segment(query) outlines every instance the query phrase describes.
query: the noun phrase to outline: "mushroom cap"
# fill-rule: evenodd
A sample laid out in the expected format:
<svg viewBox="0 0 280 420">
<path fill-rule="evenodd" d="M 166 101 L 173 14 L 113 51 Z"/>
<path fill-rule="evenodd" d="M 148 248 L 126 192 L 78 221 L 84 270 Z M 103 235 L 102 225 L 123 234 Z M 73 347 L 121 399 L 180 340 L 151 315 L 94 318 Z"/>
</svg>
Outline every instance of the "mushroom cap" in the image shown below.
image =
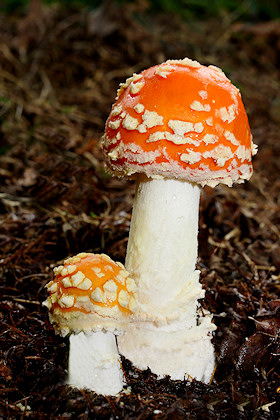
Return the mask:
<svg viewBox="0 0 280 420">
<path fill-rule="evenodd" d="M 205 66 L 186 58 L 182 60 L 171 60 L 143 71 L 139 74 L 135 74 L 120 86 L 117 97 L 107 121 L 103 141 L 104 158 L 109 172 L 118 176 L 128 176 L 138 173 L 143 173 L 150 177 L 176 178 L 211 186 L 223 183 L 231 186 L 233 182 L 243 182 L 251 177 L 252 171 L 251 158 L 255 151 L 246 114 L 239 91 L 218 67 Z"/>
<path fill-rule="evenodd" d="M 135 310 L 135 306 L 134 292 L 136 288 L 135 282 L 129 276 L 129 274 L 121 263 L 115 262 L 108 256 L 104 254 L 81 253 L 76 256 L 69 258 L 64 261 L 64 265 L 54 268 L 55 278 L 46 285 L 50 295 L 43 304 L 48 307 L 50 320 L 54 325 L 54 327 L 60 334 L 64 336 L 71 332 L 109 330 L 109 331 L 122 330 L 128 318 Z"/>
</svg>

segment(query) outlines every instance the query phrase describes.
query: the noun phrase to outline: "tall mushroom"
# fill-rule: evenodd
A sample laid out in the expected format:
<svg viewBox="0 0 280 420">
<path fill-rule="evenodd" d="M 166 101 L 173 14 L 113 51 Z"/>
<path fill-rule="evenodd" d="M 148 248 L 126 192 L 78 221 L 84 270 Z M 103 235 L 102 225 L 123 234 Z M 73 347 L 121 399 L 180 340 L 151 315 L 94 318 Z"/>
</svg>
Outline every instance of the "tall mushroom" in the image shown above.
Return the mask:
<svg viewBox="0 0 280 420">
<path fill-rule="evenodd" d="M 140 369 L 150 367 L 152 371 L 160 376 L 168 374 L 174 379 L 183 379 L 187 374 L 205 382 L 210 380 L 214 364 L 214 354 L 210 338 L 215 327 L 211 322 L 211 316 L 198 310 L 198 300 L 205 295 L 199 280 L 199 271 L 195 270 L 197 258 L 197 243 L 200 188 L 206 185 L 213 187 L 220 183 L 230 186 L 235 182 L 240 183 L 250 178 L 252 171 L 251 158 L 255 151 L 246 114 L 239 91 L 229 80 L 221 70 L 213 66 L 207 67 L 187 58 L 182 60 L 171 60 L 134 75 L 121 85 L 107 122 L 103 139 L 104 156 L 109 172 L 117 176 L 138 176 L 125 265 L 138 286 L 137 303 L 141 312 L 146 313 L 148 322 L 135 325 L 132 330 L 118 340 L 120 351 Z"/>
<path fill-rule="evenodd" d="M 48 307 L 50 320 L 57 332 L 63 336 L 70 334 L 70 340 L 68 372 L 68 384 L 74 387 L 88 389 L 104 395 L 116 395 L 122 390 L 124 383 L 119 354 L 117 349 L 115 335 L 124 331 L 128 317 L 135 311 L 135 301 L 133 295 L 135 284 L 121 263 L 116 263 L 105 254 L 80 253 L 76 256 L 69 258 L 64 262 L 64 266 L 54 268 L 55 278 L 46 285 L 50 295 L 44 303 Z"/>
</svg>

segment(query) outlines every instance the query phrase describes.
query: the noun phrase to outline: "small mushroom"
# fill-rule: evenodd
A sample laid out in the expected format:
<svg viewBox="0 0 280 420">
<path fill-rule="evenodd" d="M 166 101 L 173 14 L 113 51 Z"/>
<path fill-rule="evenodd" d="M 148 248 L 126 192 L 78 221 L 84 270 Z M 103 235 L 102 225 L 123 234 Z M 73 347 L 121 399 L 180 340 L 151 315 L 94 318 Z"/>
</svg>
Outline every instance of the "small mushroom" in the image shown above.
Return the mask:
<svg viewBox="0 0 280 420">
<path fill-rule="evenodd" d="M 68 378 L 67 383 L 73 387 L 90 389 L 101 395 L 116 395 L 121 391 L 125 382 L 121 368 L 120 357 L 117 349 L 115 335 L 123 332 L 127 323 L 128 318 L 135 310 L 135 301 L 133 293 L 135 289 L 135 284 L 122 264 L 114 262 L 111 258 L 104 254 L 81 253 L 76 256 L 66 259 L 64 264 L 54 269 L 55 278 L 46 285 L 50 295 L 44 303 L 49 310 L 49 318 L 55 329 L 62 336 L 70 335 Z"/>
<path fill-rule="evenodd" d="M 151 322 L 137 325 L 118 340 L 120 351 L 140 369 L 149 368 L 160 376 L 169 375 L 174 379 L 182 379 L 188 374 L 207 383 L 210 379 L 214 364 L 214 352 L 211 342 L 212 332 L 215 328 L 206 310 L 202 316 L 197 301 L 205 295 L 199 280 L 199 271 L 195 270 L 198 245 L 197 237 L 200 188 L 206 185 L 213 187 L 220 183 L 230 186 L 235 182 L 240 183 L 251 177 L 252 171 L 251 157 L 257 150 L 253 144 L 247 117 L 239 91 L 230 81 L 221 70 L 213 66 L 206 67 L 195 61 L 186 58 L 182 60 L 171 60 L 134 75 L 121 85 L 107 122 L 103 139 L 104 158 L 109 172 L 116 176 L 138 176 L 125 265 L 137 284 L 139 291 L 137 305 Z"/>
</svg>

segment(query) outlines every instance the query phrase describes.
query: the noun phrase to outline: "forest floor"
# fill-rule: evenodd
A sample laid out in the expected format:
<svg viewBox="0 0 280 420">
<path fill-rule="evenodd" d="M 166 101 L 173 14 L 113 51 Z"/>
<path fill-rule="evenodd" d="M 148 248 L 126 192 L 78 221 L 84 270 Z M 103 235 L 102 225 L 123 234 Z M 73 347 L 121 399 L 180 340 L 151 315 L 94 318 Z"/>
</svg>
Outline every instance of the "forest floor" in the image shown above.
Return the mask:
<svg viewBox="0 0 280 420">
<path fill-rule="evenodd" d="M 182 22 L 178 17 L 162 14 L 151 15 L 145 11 L 145 1 L 134 5 L 118 6 L 109 3 L 97 10 L 89 11 L 55 7 L 31 10 L 29 15 L 0 15 L 0 183 L 0 260 L 1 264 L 0 309 L 0 418 L 63 419 L 196 419 L 278 419 L 280 415 L 280 275 L 280 142 L 279 135 L 280 113 L 280 23 L 275 21 L 248 23 L 237 21 L 230 15 L 208 20 Z M 90 392 L 71 389 L 64 385 L 67 368 L 67 340 L 55 334 L 48 320 L 47 310 L 41 304 L 46 297 L 44 286 L 52 277 L 52 268 L 68 256 L 83 251 L 108 253 L 113 259 L 124 262 L 134 190 L 133 181 L 113 179 L 104 172 L 100 140 L 118 85 L 133 73 L 170 58 L 183 58 L 187 56 L 206 64 L 213 64 L 222 68 L 230 79 L 240 88 L 248 115 L 255 143 L 260 147 L 254 162 L 254 174 L 249 182 L 229 188 L 224 186 L 203 189 L 200 206 L 199 255 L 198 266 L 206 296 L 203 306 L 214 314 L 214 321 L 218 327 L 213 339 L 217 357 L 217 367 L 211 383 L 207 385 L 196 381 L 172 381 L 168 378 L 158 380 L 148 371 L 140 372 L 123 359 L 123 365 L 130 393 L 115 398 L 98 396 Z"/>
</svg>

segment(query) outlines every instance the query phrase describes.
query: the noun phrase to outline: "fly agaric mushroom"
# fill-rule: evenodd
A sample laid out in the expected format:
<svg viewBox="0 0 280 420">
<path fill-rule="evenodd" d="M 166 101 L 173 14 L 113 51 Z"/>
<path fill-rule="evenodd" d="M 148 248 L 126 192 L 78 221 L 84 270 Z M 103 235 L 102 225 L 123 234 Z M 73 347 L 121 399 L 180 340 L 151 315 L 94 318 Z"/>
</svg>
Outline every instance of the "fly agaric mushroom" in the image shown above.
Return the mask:
<svg viewBox="0 0 280 420">
<path fill-rule="evenodd" d="M 251 157 L 257 150 L 253 144 L 247 117 L 239 91 L 218 67 L 212 66 L 207 67 L 187 58 L 182 60 L 171 60 L 134 75 L 120 85 L 115 103 L 107 121 L 103 141 L 104 158 L 109 172 L 117 176 L 130 176 L 138 174 L 125 266 L 137 284 L 139 310 L 146 313 L 150 322 L 136 326 L 118 340 L 120 352 L 142 370 L 147 367 L 160 376 L 169 375 L 174 379 L 183 379 L 186 373 L 206 383 L 210 380 L 214 363 L 214 354 L 211 342 L 211 334 L 215 327 L 211 322 L 211 315 L 198 316 L 198 299 L 205 295 L 199 282 L 199 271 L 195 270 L 197 255 L 198 213 L 199 208 L 200 186 L 214 187 L 220 183 L 230 186 L 235 182 L 240 183 L 251 177 L 252 171 Z"/>
<path fill-rule="evenodd" d="M 50 295 L 44 303 L 48 307 L 50 320 L 57 332 L 64 336 L 70 334 L 68 384 L 75 387 L 89 389 L 104 395 L 116 395 L 122 390 L 124 382 L 119 355 L 116 344 L 115 335 L 123 331 L 128 317 L 135 309 L 135 301 L 133 295 L 135 284 L 121 263 L 114 262 L 111 258 L 104 254 L 81 253 L 76 256 L 66 259 L 63 266 L 59 266 L 54 269 L 55 278 L 46 285 Z"/>
</svg>

